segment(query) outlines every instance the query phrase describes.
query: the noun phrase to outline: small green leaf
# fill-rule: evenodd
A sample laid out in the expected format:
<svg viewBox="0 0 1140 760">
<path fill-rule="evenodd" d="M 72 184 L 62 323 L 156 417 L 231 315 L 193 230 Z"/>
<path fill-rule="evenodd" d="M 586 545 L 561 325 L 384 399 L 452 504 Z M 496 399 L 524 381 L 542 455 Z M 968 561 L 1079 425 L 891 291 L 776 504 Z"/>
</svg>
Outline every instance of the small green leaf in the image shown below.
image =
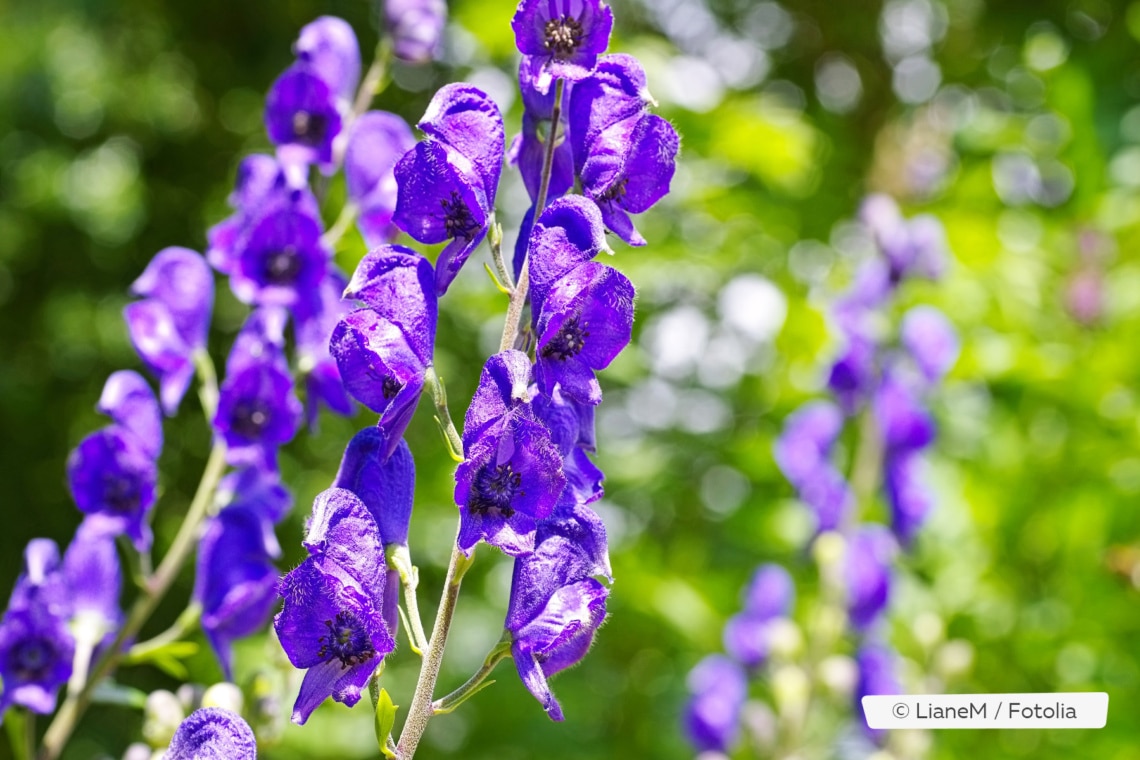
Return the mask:
<svg viewBox="0 0 1140 760">
<path fill-rule="evenodd" d="M 92 692 L 91 699 L 93 703 L 128 707 L 141 710 L 145 708 L 147 696 L 143 691 L 107 680 L 99 682 Z"/>
<path fill-rule="evenodd" d="M 394 705 L 386 689 L 380 689 L 376 704 L 375 725 L 376 736 L 380 750 L 386 758 L 394 759 L 396 755 L 388 748 L 389 737 L 394 726 L 398 706 Z"/>
</svg>

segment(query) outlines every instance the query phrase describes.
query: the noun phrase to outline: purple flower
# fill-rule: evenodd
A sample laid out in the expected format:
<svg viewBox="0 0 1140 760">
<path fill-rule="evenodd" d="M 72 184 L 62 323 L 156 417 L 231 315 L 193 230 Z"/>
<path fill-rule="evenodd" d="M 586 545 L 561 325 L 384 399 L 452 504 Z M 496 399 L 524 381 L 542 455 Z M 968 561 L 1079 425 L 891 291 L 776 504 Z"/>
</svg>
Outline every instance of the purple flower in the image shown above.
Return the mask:
<svg viewBox="0 0 1140 760">
<path fill-rule="evenodd" d="M 908 220 L 903 218 L 894 200 L 885 195 L 876 194 L 866 197 L 860 210 L 860 217 L 871 233 L 890 266 L 890 281 L 896 284 L 904 277 L 914 275 L 936 280 L 941 274 L 949 254 L 943 227 L 934 216 L 921 215 Z"/>
<path fill-rule="evenodd" d="M 732 660 L 722 655 L 709 655 L 699 662 L 689 674 L 687 681 L 689 691 L 692 696 L 685 710 L 684 722 L 686 733 L 690 741 L 698 751 L 714 751 L 727 752 L 735 742 L 739 731 L 740 714 L 746 700 L 748 691 L 746 676 L 742 668 Z"/>
<path fill-rule="evenodd" d="M 322 16 L 303 27 L 294 47 L 298 62 L 305 70 L 321 79 L 346 107 L 352 102 L 360 78 L 361 62 L 358 42 L 350 24 L 338 17 Z"/>
<path fill-rule="evenodd" d="M 23 573 L 18 577 L 9 600 L 8 612 L 24 611 L 34 608 L 40 611 L 47 611 L 58 616 L 66 617 L 69 612 L 69 602 L 67 598 L 67 591 L 59 571 L 60 565 L 60 558 L 58 546 L 52 539 L 38 538 L 30 540 L 24 551 Z"/>
<path fill-rule="evenodd" d="M 930 444 L 935 435 L 935 422 L 917 397 L 917 390 L 898 373 L 888 372 L 875 392 L 873 403 L 873 409 L 885 447 L 890 450 L 923 448 Z"/>
<path fill-rule="evenodd" d="M 349 135 L 344 161 L 345 179 L 349 197 L 359 208 L 357 224 L 367 245 L 372 247 L 389 242 L 399 233 L 391 221 L 396 207 L 398 189 L 393 169 L 399 159 L 415 146 L 415 139 L 408 125 L 401 117 L 382 111 L 368 111 L 354 122 Z"/>
<path fill-rule="evenodd" d="M 226 377 L 221 386 L 218 407 L 212 425 L 227 445 L 227 462 L 233 465 L 275 466 L 276 448 L 294 438 L 303 411 L 293 389 L 293 380 L 271 323 L 280 321 L 274 310 L 260 310 L 252 315 L 235 342 L 228 359 Z"/>
<path fill-rule="evenodd" d="M 273 84 L 266 97 L 265 124 L 270 139 L 278 148 L 278 157 L 284 165 L 303 166 L 314 163 L 320 164 L 323 171 L 330 173 L 335 167 L 333 151 L 333 142 L 342 130 L 342 118 L 337 106 L 337 94 L 323 79 L 299 61 L 286 70 Z"/>
<path fill-rule="evenodd" d="M 828 387 L 836 397 L 846 414 L 854 415 L 866 398 L 873 390 L 877 380 L 876 353 L 876 345 L 870 339 L 855 331 L 848 331 L 848 341 L 843 354 L 833 363 L 828 378 Z"/>
<path fill-rule="evenodd" d="M 289 490 L 281 484 L 279 474 L 274 470 L 251 466 L 232 471 L 223 477 L 219 483 L 216 493 L 216 502 L 222 508 L 246 508 L 253 511 L 272 524 L 280 523 L 292 508 L 293 497 Z"/>
<path fill-rule="evenodd" d="M 440 43 L 447 20 L 447 6 L 445 0 L 385 0 L 383 9 L 385 22 L 389 35 L 393 41 L 393 50 L 396 57 L 409 63 L 427 63 L 438 55 Z"/>
<path fill-rule="evenodd" d="M 300 301 L 316 291 L 328 271 L 330 254 L 321 241 L 322 227 L 319 215 L 311 213 L 306 195 L 290 193 L 264 208 L 239 241 L 235 268 L 231 272 L 231 288 L 240 301 L 257 305 L 293 307 Z"/>
<path fill-rule="evenodd" d="M 306 387 L 305 400 L 305 418 L 310 429 L 316 429 L 320 403 L 337 413 L 346 416 L 353 413 L 352 403 L 344 388 L 336 363 L 329 351 L 329 340 L 337 322 L 352 310 L 352 306 L 341 298 L 347 282 L 341 273 L 332 268 L 326 275 L 316 292 L 301 300 L 294 309 L 297 364 Z"/>
<path fill-rule="evenodd" d="M 366 506 L 351 492 L 334 487 L 317 496 L 304 544 L 311 556 L 284 578 L 279 588 L 285 604 L 273 623 L 284 650 L 295 668 L 307 669 L 293 712 L 292 720 L 301 725 L 328 695 L 350 707 L 359 701 L 361 691 L 382 659 L 396 644 L 383 618 L 386 585 L 385 558 L 379 531 Z"/>
<path fill-rule="evenodd" d="M 802 488 L 823 466 L 827 466 L 829 453 L 843 426 L 843 416 L 837 407 L 829 401 L 817 400 L 803 404 L 785 420 L 784 427 L 775 445 L 775 459 L 785 477 L 797 488 Z"/>
<path fill-rule="evenodd" d="M 68 605 L 68 615 L 72 621 L 72 628 L 77 638 L 86 640 L 89 646 L 96 645 L 119 627 L 123 618 L 120 603 L 122 572 L 114 537 L 101 529 L 97 522 L 85 520 L 78 528 L 64 555 L 60 571 L 60 578 L 66 590 Z"/>
<path fill-rule="evenodd" d="M 39 614 L 34 608 L 8 612 L 0 623 L 0 678 L 3 682 L 3 691 L 0 695 L 0 714 L 15 703 L 39 714 L 49 714 L 55 710 L 57 691 L 71 676 L 75 644 L 64 619 L 50 614 Z"/>
<path fill-rule="evenodd" d="M 903 693 L 895 672 L 895 653 L 882 644 L 870 643 L 863 646 L 856 655 L 857 679 L 854 697 L 855 711 L 862 721 L 862 727 L 868 736 L 880 746 L 885 743 L 886 735 L 885 731 L 868 728 L 862 706 L 862 697 L 870 695 L 893 695 Z"/>
<path fill-rule="evenodd" d="M 537 393 L 533 396 L 532 407 L 537 417 L 549 430 L 553 442 L 563 457 L 563 471 L 567 479 L 567 486 L 560 502 L 581 505 L 591 504 L 601 498 L 604 492 L 602 485 L 604 475 L 588 457 L 585 451 L 594 449 L 594 406 L 577 402 L 565 395 L 557 387 L 550 397 Z"/>
<path fill-rule="evenodd" d="M 227 680 L 232 680 L 231 642 L 254 633 L 266 622 L 277 599 L 276 591 L 278 575 L 271 558 L 280 552 L 275 540 L 267 544 L 264 517 L 251 507 L 229 506 L 208 521 L 200 542 L 193 600 L 202 606 L 202 627 L 221 664 Z"/>
<path fill-rule="evenodd" d="M 631 126 L 623 122 L 611 126 L 594 140 L 581 171 L 581 177 L 584 193 L 598 204 L 607 227 L 630 245 L 643 246 L 646 242 L 634 226 L 628 214 L 638 214 L 647 210 L 668 192 L 680 143 L 676 131 L 668 121 L 654 114 L 644 114 Z"/>
<path fill-rule="evenodd" d="M 131 292 L 145 298 L 124 308 L 124 316 L 133 345 L 146 366 L 159 378 L 163 405 L 168 415 L 175 412 L 194 374 L 193 354 L 205 349 L 214 296 L 213 278 L 206 262 L 198 253 L 184 248 L 170 247 L 159 252 L 131 287 Z"/>
<path fill-rule="evenodd" d="M 861 527 L 850 537 L 847 547 L 844 577 L 847 583 L 847 606 L 850 619 L 858 630 L 865 631 L 880 615 L 889 601 L 891 582 L 891 564 L 896 548 L 895 540 L 882 526 L 870 524 Z"/>
<path fill-rule="evenodd" d="M 768 655 L 771 621 L 789 614 L 794 596 L 794 584 L 786 570 L 779 565 L 767 564 L 757 568 L 746 591 L 744 610 L 728 620 L 724 632 L 724 646 L 729 654 L 748 668 L 756 668 L 763 664 Z"/>
<path fill-rule="evenodd" d="M 540 92 L 547 92 L 553 79 L 560 78 L 575 81 L 585 78 L 594 68 L 599 55 L 606 49 L 613 24 L 612 10 L 599 0 L 520 0 L 512 22 L 517 47 L 524 56 L 524 63 L 534 70 L 534 78 Z"/>
<path fill-rule="evenodd" d="M 574 84 L 570 97 L 569 110 L 571 124 L 570 137 L 575 172 L 581 173 L 596 140 L 609 128 L 623 122 L 630 132 L 648 105 L 656 103 L 648 92 L 645 73 L 639 62 L 632 56 L 624 54 L 614 54 L 600 57 L 596 67 L 590 76 Z"/>
<path fill-rule="evenodd" d="M 418 144 L 397 163 L 394 172 L 399 189 L 393 223 L 420 243 L 433 244 L 449 241 L 436 261 L 437 293 L 442 296 L 471 253 L 484 238 L 491 209 L 487 201 L 484 181 L 471 161 L 457 150 L 430 140 Z"/>
<path fill-rule="evenodd" d="M 912 308 L 904 315 L 900 330 L 900 338 L 903 345 L 913 359 L 928 382 L 935 383 L 941 380 L 957 360 L 960 348 L 955 330 L 942 312 L 931 306 L 920 305 Z"/>
<path fill-rule="evenodd" d="M 512 143 L 508 157 L 510 163 L 517 165 L 532 202 L 537 202 L 545 160 L 546 149 L 552 128 L 554 97 L 553 92 L 539 93 L 531 77 L 534 72 L 523 62 L 519 70 L 519 81 L 524 107 L 521 132 Z M 563 91 L 557 139 L 547 194 L 548 200 L 563 196 L 574 185 L 574 167 L 568 116 L 571 87 Z"/>
<path fill-rule="evenodd" d="M 344 293 L 344 297 L 360 301 L 379 316 L 395 324 L 405 333 L 409 346 L 425 365 L 431 364 L 434 347 L 438 307 L 434 284 L 435 276 L 430 262 L 412 249 L 395 245 L 379 246 L 366 255 L 357 267 Z"/>
<path fill-rule="evenodd" d="M 376 427 L 369 427 L 357 433 L 346 448 L 333 486 L 351 491 L 365 504 L 377 524 L 383 544 L 407 545 L 407 537 L 414 497 L 415 467 L 411 452 L 406 442 L 401 438 L 391 453 L 387 454 L 387 442 L 382 432 Z"/>
<path fill-rule="evenodd" d="M 554 200 L 541 214 L 527 236 L 527 259 L 531 285 L 532 322 L 536 324 L 547 295 L 555 283 L 580 265 L 593 259 L 601 251 L 609 251 L 601 215 L 596 205 L 584 197 L 575 195 Z M 516 251 L 516 276 L 523 263 Z"/>
<path fill-rule="evenodd" d="M 467 554 L 481 538 L 514 557 L 532 550 L 537 522 L 552 512 L 566 484 L 561 455 L 551 440 L 549 431 L 535 417 L 525 395 L 530 384 L 529 374 L 522 374 L 518 352 L 510 351 L 490 358 L 485 368 L 464 426 L 465 461 L 457 468 L 455 497 L 462 516 L 457 546 Z"/>
<path fill-rule="evenodd" d="M 923 525 L 933 506 L 933 495 L 924 478 L 925 460 L 921 453 L 906 450 L 886 456 L 884 480 L 888 503 L 890 507 L 893 531 L 903 546 L 909 545 Z"/>
<path fill-rule="evenodd" d="M 628 343 L 632 334 L 634 289 L 629 280 L 617 270 L 596 262 L 588 262 L 577 267 L 557 281 L 546 296 L 536 321 L 537 347 L 537 377 L 540 388 L 549 395 L 557 382 L 565 394 L 581 402 L 595 405 L 601 402 L 601 388 L 593 372 L 606 368 Z"/>
<path fill-rule="evenodd" d="M 99 405 L 100 410 L 112 417 L 114 423 L 86 437 L 70 455 L 67 468 L 70 490 L 77 506 L 85 515 L 91 515 L 102 530 L 114 533 L 126 533 L 141 551 L 148 549 L 152 538 L 146 515 L 154 502 L 157 473 L 156 461 L 162 445 L 157 402 L 143 380 L 135 373 L 118 372 L 109 378 Z"/>
<path fill-rule="evenodd" d="M 810 509 L 816 520 L 817 533 L 837 529 L 854 507 L 854 496 L 845 478 L 834 466 L 827 464 L 819 469 L 799 489 L 799 497 Z"/>
<path fill-rule="evenodd" d="M 534 552 L 516 558 L 505 626 L 512 635 L 512 653 L 520 678 L 553 720 L 563 721 L 562 711 L 547 682 L 549 677 L 580 662 L 592 644 L 594 634 L 605 618 L 608 589 L 592 576 L 609 574 L 604 525 L 587 507 L 576 512 L 565 512 L 541 523 L 536 535 Z"/>
<path fill-rule="evenodd" d="M 418 126 L 428 137 L 456 150 L 471 162 L 483 183 L 486 209 L 493 209 L 504 157 L 505 136 L 502 116 L 497 106 L 485 92 L 469 84 L 453 83 L 441 87 L 434 96 Z"/>
<path fill-rule="evenodd" d="M 256 742 L 252 729 L 238 714 L 219 707 L 209 707 L 196 710 L 180 724 L 163 756 L 165 760 L 256 760 L 257 754 Z"/>
</svg>

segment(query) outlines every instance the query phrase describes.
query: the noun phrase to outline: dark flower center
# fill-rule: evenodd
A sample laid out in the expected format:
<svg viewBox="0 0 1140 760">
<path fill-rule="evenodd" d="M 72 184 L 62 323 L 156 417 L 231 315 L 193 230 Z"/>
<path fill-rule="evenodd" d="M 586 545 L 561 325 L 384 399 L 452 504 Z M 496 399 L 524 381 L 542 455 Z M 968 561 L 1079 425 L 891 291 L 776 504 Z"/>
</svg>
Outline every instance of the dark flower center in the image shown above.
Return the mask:
<svg viewBox="0 0 1140 760">
<path fill-rule="evenodd" d="M 266 256 L 264 266 L 264 276 L 267 283 L 278 286 L 290 285 L 295 281 L 302 268 L 302 259 L 296 247 L 289 245 Z"/>
<path fill-rule="evenodd" d="M 404 386 L 392 376 L 386 376 L 383 381 L 382 386 L 382 392 L 385 400 L 390 400 L 396 396 Z"/>
<path fill-rule="evenodd" d="M 623 177 L 594 199 L 599 204 L 609 203 L 615 201 L 620 201 L 626 194 L 628 179 L 627 177 Z"/>
<path fill-rule="evenodd" d="M 551 358 L 564 361 L 579 354 L 585 346 L 585 341 L 590 336 L 586 325 L 580 325 L 578 316 L 565 321 L 558 333 L 541 349 L 541 356 L 545 358 Z"/>
<path fill-rule="evenodd" d="M 46 679 L 55 663 L 56 655 L 54 648 L 46 641 L 40 638 L 28 638 L 16 644 L 9 654 L 9 668 L 19 681 L 30 682 L 42 681 Z"/>
<path fill-rule="evenodd" d="M 474 238 L 479 230 L 479 226 L 475 221 L 470 210 L 460 197 L 458 192 L 452 190 L 449 198 L 441 199 L 440 204 L 443 211 L 445 225 L 448 237 L 453 238 L 463 237 L 469 240 Z"/>
<path fill-rule="evenodd" d="M 521 485 L 521 476 L 512 469 L 510 462 L 499 465 L 485 464 L 474 477 L 473 492 L 468 504 L 469 511 L 473 514 L 498 516 L 509 518 L 515 513 L 511 504 L 516 495 L 525 495 L 519 490 Z"/>
<path fill-rule="evenodd" d="M 259 400 L 249 400 L 240 402 L 235 406 L 230 422 L 232 430 L 242 437 L 252 440 L 259 439 L 270 421 L 271 417 L 269 409 Z"/>
<path fill-rule="evenodd" d="M 326 620 L 325 624 L 329 633 L 319 639 L 321 646 L 317 655 L 325 661 L 330 661 L 334 658 L 339 659 L 343 669 L 366 662 L 374 657 L 376 653 L 364 626 L 354 613 L 346 611 L 340 611 L 334 620 Z"/>
<path fill-rule="evenodd" d="M 547 22 L 544 29 L 545 37 L 545 46 L 552 54 L 555 59 L 564 60 L 572 57 L 582 42 L 583 36 L 583 28 L 579 21 L 569 16 L 563 16 Z"/>
<path fill-rule="evenodd" d="M 136 510 L 140 502 L 140 497 L 137 485 L 134 479 L 118 472 L 109 471 L 104 473 L 103 486 L 103 502 L 113 511 L 119 513 L 129 513 Z"/>
<path fill-rule="evenodd" d="M 295 142 L 313 148 L 317 147 L 323 142 L 328 126 L 326 117 L 320 114 L 316 114 L 303 110 L 299 110 L 293 114 L 293 133 Z"/>
</svg>

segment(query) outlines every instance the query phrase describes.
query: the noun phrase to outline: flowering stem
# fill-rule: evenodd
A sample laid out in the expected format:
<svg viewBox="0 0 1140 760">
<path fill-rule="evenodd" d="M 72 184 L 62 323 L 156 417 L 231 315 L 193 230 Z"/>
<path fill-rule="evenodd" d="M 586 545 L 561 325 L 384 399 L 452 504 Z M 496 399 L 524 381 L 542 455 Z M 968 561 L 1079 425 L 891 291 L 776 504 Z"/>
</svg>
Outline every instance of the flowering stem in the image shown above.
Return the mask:
<svg viewBox="0 0 1140 760">
<path fill-rule="evenodd" d="M 180 640 L 197 628 L 200 622 L 202 610 L 201 605 L 195 602 L 190 605 L 176 620 L 168 629 L 146 641 L 133 645 L 126 654 L 124 660 L 130 662 L 146 659 L 153 652 L 169 644 Z"/>
<path fill-rule="evenodd" d="M 45 733 L 38 760 L 54 760 L 58 757 L 90 702 L 96 686 L 113 672 L 123 658 L 125 644 L 135 637 L 166 593 L 196 546 L 202 521 L 206 514 L 218 483 L 226 467 L 225 444 L 219 441 L 214 445 L 195 494 L 173 543 L 156 571 L 132 607 L 125 622 L 112 644 L 95 664 L 82 689 L 68 696 Z"/>
<path fill-rule="evenodd" d="M 332 250 L 352 225 L 355 220 L 359 210 L 355 203 L 347 202 L 342 209 L 334 223 L 322 237 L 321 241 L 325 248 Z"/>
<path fill-rule="evenodd" d="M 199 379 L 199 397 L 208 424 L 212 424 L 217 407 L 219 395 L 216 371 L 212 360 L 206 350 L 198 350 L 193 355 L 193 360 Z"/>
<path fill-rule="evenodd" d="M 564 79 L 558 78 L 555 84 L 554 101 L 549 139 L 547 144 L 539 190 L 534 209 L 534 223 L 536 223 L 545 207 L 552 171 L 554 154 L 558 139 L 558 134 L 561 117 L 561 105 L 564 87 Z M 526 303 L 529 287 L 529 268 L 524 257 L 518 282 L 512 292 L 499 350 L 504 351 L 514 348 L 518 335 L 522 313 Z"/>
<path fill-rule="evenodd" d="M 351 116 L 352 122 L 367 111 L 373 100 L 384 88 L 388 65 L 392 51 L 391 41 L 383 35 L 377 46 L 372 63 L 365 75 L 357 92 Z"/>
<path fill-rule="evenodd" d="M 478 692 L 495 682 L 486 680 L 500 662 L 504 659 L 511 657 L 511 633 L 505 630 L 503 635 L 492 650 L 487 655 L 480 669 L 474 674 L 460 687 L 446 696 L 433 702 L 432 707 L 434 715 L 445 714 L 452 712 L 464 702 Z"/>
<path fill-rule="evenodd" d="M 427 725 L 434 713 L 432 699 L 457 601 L 463 576 L 472 564 L 474 557 L 468 557 L 456 546 L 452 552 L 446 576 L 442 597 L 434 624 L 430 642 L 425 650 L 422 664 L 413 699 L 397 747 L 398 760 L 411 760 Z"/>
</svg>

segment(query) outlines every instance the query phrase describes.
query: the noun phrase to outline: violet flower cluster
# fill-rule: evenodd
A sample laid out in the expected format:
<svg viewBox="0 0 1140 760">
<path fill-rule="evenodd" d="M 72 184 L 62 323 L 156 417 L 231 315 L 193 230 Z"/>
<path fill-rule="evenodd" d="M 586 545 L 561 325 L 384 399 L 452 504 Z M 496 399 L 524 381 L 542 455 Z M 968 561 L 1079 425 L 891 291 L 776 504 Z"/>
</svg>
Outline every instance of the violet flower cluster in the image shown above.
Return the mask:
<svg viewBox="0 0 1140 760">
<path fill-rule="evenodd" d="M 891 595 L 893 565 L 899 552 L 911 547 L 934 505 L 924 455 L 936 438 L 936 426 L 928 404 L 958 356 L 958 338 L 948 320 L 933 306 L 919 305 L 904 312 L 895 336 L 884 329 L 896 293 L 909 278 L 938 279 L 945 268 L 949 254 L 941 224 L 932 216 L 903 217 L 892 198 L 873 194 L 862 205 L 859 219 L 875 245 L 876 254 L 862 263 L 849 290 L 838 299 L 833 313 L 844 343 L 826 378 L 831 398 L 808 401 L 789 416 L 775 445 L 775 460 L 815 522 L 815 537 L 842 536 L 843 556 L 836 573 L 847 621 L 857 641 L 854 711 L 861 717 L 861 696 L 902 691 L 895 672 L 895 657 L 881 629 Z M 744 611 L 725 626 L 725 648 L 747 669 L 763 664 L 766 653 L 762 622 L 747 611 L 762 599 L 786 611 L 792 594 L 791 580 L 772 567 L 754 579 Z M 727 686 L 704 693 L 704 679 L 694 676 L 687 726 L 690 739 L 697 748 L 728 751 L 736 737 L 744 697 L 727 699 L 738 692 Z M 855 480 L 878 484 L 888 509 L 889 527 L 879 522 L 860 522 L 860 510 L 876 493 L 855 493 Z M 836 458 L 837 444 L 848 426 L 857 431 L 858 445 L 849 479 Z M 863 727 L 873 741 L 882 743 L 886 736 Z M 724 671 L 731 661 L 722 659 L 716 667 Z"/>
</svg>

